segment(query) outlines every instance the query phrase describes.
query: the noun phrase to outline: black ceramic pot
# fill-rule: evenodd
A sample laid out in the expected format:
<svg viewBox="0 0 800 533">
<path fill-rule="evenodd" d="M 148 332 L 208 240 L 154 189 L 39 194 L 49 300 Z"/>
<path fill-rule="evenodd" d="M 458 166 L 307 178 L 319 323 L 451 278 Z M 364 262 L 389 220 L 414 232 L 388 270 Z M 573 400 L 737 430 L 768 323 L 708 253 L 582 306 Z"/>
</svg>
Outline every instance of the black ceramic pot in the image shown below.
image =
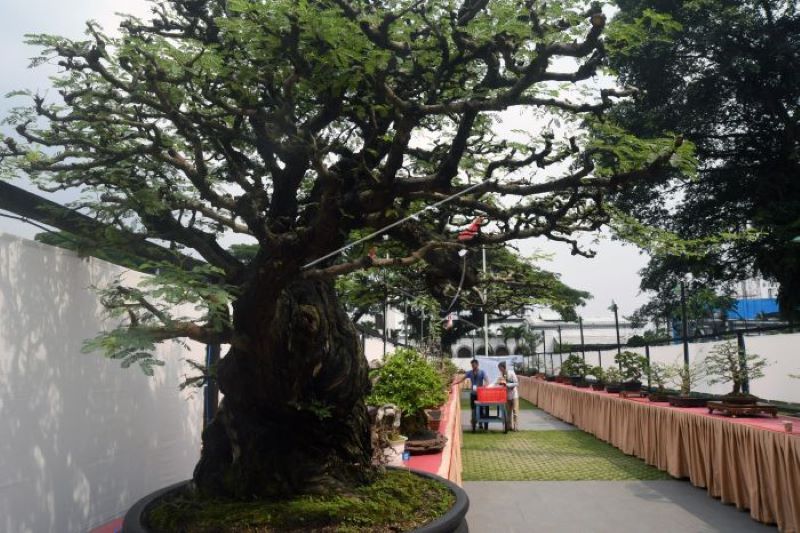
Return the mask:
<svg viewBox="0 0 800 533">
<path fill-rule="evenodd" d="M 735 405 L 751 405 L 759 402 L 761 399 L 753 395 L 747 394 L 731 394 L 725 395 L 720 398 L 723 403 Z"/>
<path fill-rule="evenodd" d="M 468 533 L 469 529 L 465 517 L 469 507 L 469 500 L 466 493 L 462 488 L 448 480 L 433 474 L 414 470 L 408 470 L 414 474 L 434 480 L 448 487 L 455 496 L 456 500 L 452 508 L 443 516 L 419 528 L 413 530 L 409 533 Z M 122 533 L 153 533 L 144 524 L 143 518 L 151 506 L 159 500 L 174 492 L 183 489 L 191 482 L 187 480 L 172 485 L 152 493 L 137 501 L 125 515 L 122 528 Z"/>
<path fill-rule="evenodd" d="M 654 391 L 649 393 L 648 396 L 649 401 L 654 402 L 668 402 L 668 395 L 663 392 Z"/>
<path fill-rule="evenodd" d="M 622 384 L 607 384 L 605 388 L 608 393 L 617 393 L 621 392 L 622 388 Z"/>
<path fill-rule="evenodd" d="M 668 401 L 671 406 L 680 407 L 705 407 L 709 399 L 704 397 L 684 396 L 668 396 Z"/>
<path fill-rule="evenodd" d="M 628 381 L 622 383 L 622 390 L 632 392 L 637 392 L 641 391 L 642 383 L 638 381 Z"/>
</svg>

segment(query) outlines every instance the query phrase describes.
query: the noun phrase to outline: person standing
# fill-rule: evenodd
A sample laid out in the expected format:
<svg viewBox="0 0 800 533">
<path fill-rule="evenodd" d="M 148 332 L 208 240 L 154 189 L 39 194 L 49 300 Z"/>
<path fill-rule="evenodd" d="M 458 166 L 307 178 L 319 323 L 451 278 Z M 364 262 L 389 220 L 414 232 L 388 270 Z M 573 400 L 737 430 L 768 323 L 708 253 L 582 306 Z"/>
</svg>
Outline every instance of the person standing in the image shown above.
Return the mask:
<svg viewBox="0 0 800 533">
<path fill-rule="evenodd" d="M 513 369 L 508 369 L 505 361 L 501 361 L 498 365 L 500 375 L 495 382 L 496 385 L 505 385 L 507 390 L 506 417 L 508 428 L 512 431 L 518 431 L 518 418 L 519 404 L 518 379 Z"/>
<path fill-rule="evenodd" d="M 467 371 L 464 376 L 454 382 L 454 384 L 461 384 L 465 379 L 470 379 L 471 383 L 470 401 L 471 415 L 471 419 L 474 431 L 476 421 L 475 416 L 475 403 L 477 396 L 477 387 L 488 385 L 488 378 L 485 372 L 479 368 L 479 362 L 475 359 L 471 359 L 471 370 Z M 481 407 L 480 417 L 488 416 L 488 407 Z M 482 423 L 482 429 L 488 429 L 488 423 Z"/>
</svg>

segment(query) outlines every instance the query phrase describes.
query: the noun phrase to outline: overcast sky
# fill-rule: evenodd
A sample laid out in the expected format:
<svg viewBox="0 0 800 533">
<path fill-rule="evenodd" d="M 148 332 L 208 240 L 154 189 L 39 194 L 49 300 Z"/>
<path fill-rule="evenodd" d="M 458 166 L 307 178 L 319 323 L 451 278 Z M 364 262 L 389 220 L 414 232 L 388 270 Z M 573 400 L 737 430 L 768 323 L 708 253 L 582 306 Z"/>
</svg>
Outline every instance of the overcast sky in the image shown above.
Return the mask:
<svg viewBox="0 0 800 533">
<path fill-rule="evenodd" d="M 27 68 L 29 60 L 37 51 L 22 42 L 26 33 L 51 33 L 77 38 L 82 36 L 86 19 L 98 20 L 107 31 L 118 26 L 117 11 L 145 16 L 148 12 L 147 2 L 140 0 L 0 0 L 0 46 L 3 52 L 0 56 L 0 96 L 17 89 L 28 89 L 46 92 L 49 86 L 47 76 L 53 72 L 52 66 L 32 70 Z M 597 251 L 597 257 L 590 259 L 570 255 L 570 248 L 565 244 L 533 239 L 520 244 L 522 253 L 529 254 L 538 251 L 553 254 L 553 259 L 541 265 L 545 268 L 560 273 L 564 282 L 575 288 L 588 291 L 595 296 L 579 313 L 586 318 L 602 318 L 611 316 L 608 309 L 613 298 L 619 306 L 621 314 L 629 314 L 647 300 L 638 291 L 639 277 L 637 272 L 646 264 L 646 256 L 640 254 L 636 247 L 611 241 L 606 236 L 590 247 Z M 0 231 L 30 238 L 39 230 L 23 223 L 0 218 Z M 0 105 L 0 118 L 14 102 L 1 98 Z M 588 235 L 584 240 L 588 245 L 599 238 Z M 508 124 L 509 129 L 524 127 L 524 124 Z M 26 186 L 21 181 L 15 184 Z"/>
</svg>

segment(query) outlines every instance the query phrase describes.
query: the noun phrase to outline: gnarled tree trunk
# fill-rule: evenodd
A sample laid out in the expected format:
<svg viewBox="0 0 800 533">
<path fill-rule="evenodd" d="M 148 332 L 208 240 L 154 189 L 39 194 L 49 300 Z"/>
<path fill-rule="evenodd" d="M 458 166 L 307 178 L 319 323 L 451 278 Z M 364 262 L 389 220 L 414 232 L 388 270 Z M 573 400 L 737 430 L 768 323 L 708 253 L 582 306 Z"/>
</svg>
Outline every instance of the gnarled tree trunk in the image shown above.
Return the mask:
<svg viewBox="0 0 800 533">
<path fill-rule="evenodd" d="M 331 282 L 315 280 L 297 280 L 275 294 L 276 280 L 265 279 L 247 290 L 234 306 L 234 324 L 237 334 L 245 337 L 244 348 L 234 345 L 218 366 L 218 382 L 224 397 L 217 414 L 204 432 L 201 458 L 193 473 L 196 485 L 204 494 L 242 498 L 269 497 L 301 493 L 316 493 L 364 482 L 369 478 L 371 453 L 368 417 L 363 397 L 369 392 L 368 368 L 355 329 L 340 305 Z"/>
</svg>

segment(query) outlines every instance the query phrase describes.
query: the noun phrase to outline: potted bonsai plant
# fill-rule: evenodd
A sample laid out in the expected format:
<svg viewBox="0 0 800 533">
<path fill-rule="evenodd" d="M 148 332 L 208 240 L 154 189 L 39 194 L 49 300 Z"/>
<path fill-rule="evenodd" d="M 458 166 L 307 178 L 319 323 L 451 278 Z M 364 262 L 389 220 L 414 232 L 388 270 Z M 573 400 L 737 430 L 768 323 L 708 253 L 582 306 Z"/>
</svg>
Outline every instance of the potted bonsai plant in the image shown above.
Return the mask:
<svg viewBox="0 0 800 533">
<path fill-rule="evenodd" d="M 674 371 L 674 366 L 659 362 L 656 362 L 646 366 L 646 373 L 649 379 L 651 388 L 648 395 L 648 399 L 652 402 L 668 402 L 666 387 L 666 382 L 672 378 Z M 655 390 L 651 389 L 655 386 Z"/>
<path fill-rule="evenodd" d="M 696 395 L 691 393 L 693 386 L 698 382 L 705 378 L 707 374 L 707 370 L 703 361 L 696 360 L 687 365 L 677 362 L 672 365 L 671 377 L 672 381 L 680 388 L 680 395 L 669 395 L 667 398 L 670 405 L 677 407 L 704 407 L 709 399 L 707 395 Z"/>
<path fill-rule="evenodd" d="M 565 359 L 562 364 L 561 371 L 569 380 L 572 385 L 580 387 L 587 387 L 588 385 L 585 380 L 585 376 L 587 372 L 588 367 L 582 357 L 573 354 Z"/>
<path fill-rule="evenodd" d="M 603 371 L 605 383 L 605 390 L 610 393 L 619 393 L 622 389 L 623 374 L 615 367 L 611 367 Z"/>
<path fill-rule="evenodd" d="M 635 392 L 641 390 L 642 384 L 640 380 L 643 374 L 644 368 L 646 365 L 646 361 L 645 357 L 635 352 L 629 351 L 623 351 L 615 356 L 615 361 L 619 366 L 622 376 L 622 390 Z"/>
<path fill-rule="evenodd" d="M 585 378 L 590 385 L 593 390 L 602 391 L 605 387 L 605 374 L 603 369 L 599 366 L 595 366 L 588 369 Z"/>
<path fill-rule="evenodd" d="M 409 440 L 406 444 L 406 449 L 414 453 L 438 451 L 444 446 L 445 437 L 429 429 L 427 416 L 425 410 L 437 409 L 447 400 L 447 393 L 442 378 L 435 368 L 416 350 L 409 348 L 400 348 L 390 355 L 382 366 L 374 371 L 375 380 L 372 392 L 366 401 L 372 405 L 394 404 L 398 406 L 403 414 L 400 427 L 401 433 L 408 436 Z"/>
<path fill-rule="evenodd" d="M 709 377 L 708 383 L 713 385 L 719 383 L 732 383 L 732 391 L 721 398 L 723 403 L 742 405 L 753 404 L 757 403 L 760 398 L 744 392 L 744 383 L 763 377 L 765 368 L 768 364 L 767 360 L 757 354 L 742 354 L 734 341 L 727 341 L 712 348 L 706 358 L 705 363 Z"/>
<path fill-rule="evenodd" d="M 661 139 L 641 140 L 635 157 L 624 157 L 599 180 L 572 178 L 592 172 L 595 149 L 581 138 L 564 157 L 542 158 L 529 146 L 512 147 L 491 132 L 491 113 L 512 109 L 561 108 L 563 113 L 601 112 L 613 102 L 578 104 L 572 97 L 547 103 L 534 96 L 554 78 L 576 81 L 591 77 L 600 64 L 606 18 L 595 4 L 561 31 L 559 13 L 542 12 L 527 18 L 486 15 L 480 3 L 456 10 L 460 3 L 239 1 L 211 0 L 162 0 L 151 19 L 127 17 L 115 33 L 89 24 L 85 40 L 33 34 L 28 41 L 43 48 L 35 63 L 58 63 L 55 97 L 32 93 L 27 107 L 8 114 L 9 137 L 1 142 L 2 173 L 29 177 L 44 190 L 67 190 L 84 195 L 80 219 L 72 209 L 38 209 L 36 215 L 81 238 L 81 250 L 116 258 L 151 272 L 153 286 L 136 288 L 112 284 L 101 300 L 118 322 L 95 343 L 108 357 L 151 373 L 162 363 L 152 352 L 158 343 L 175 340 L 230 346 L 208 379 L 224 393 L 202 435 L 202 447 L 191 486 L 199 507 L 209 500 L 273 503 L 314 494 L 347 494 L 374 486 L 380 477 L 372 466 L 367 405 L 370 383 L 359 335 L 344 306 L 335 280 L 380 268 L 403 272 L 426 292 L 444 299 L 448 284 L 463 281 L 465 292 L 480 284 L 472 261 L 457 269 L 457 250 L 538 235 L 557 238 L 602 222 L 595 209 L 564 208 L 562 197 L 602 204 L 605 193 L 689 153 L 686 145 Z M 535 163 L 565 175 L 542 188 L 501 182 L 507 172 L 522 172 Z M 440 194 L 463 193 L 464 170 L 489 167 L 486 184 L 458 202 L 442 202 Z M 424 408 L 440 405 L 444 391 L 409 399 L 403 424 L 424 424 Z M 549 63 L 566 53 L 581 66 L 570 73 L 547 70 Z M 387 237 L 378 254 L 358 251 L 379 233 Z M 460 235 L 451 231 L 461 218 L 477 219 Z M 480 219 L 488 213 L 502 223 L 481 230 Z M 179 310 L 186 304 L 199 311 L 191 318 Z M 435 146 L 422 141 L 436 130 Z M 523 282 L 523 274 L 511 273 L 512 282 Z M 553 136 L 545 132 L 542 139 L 548 147 Z"/>
</svg>

